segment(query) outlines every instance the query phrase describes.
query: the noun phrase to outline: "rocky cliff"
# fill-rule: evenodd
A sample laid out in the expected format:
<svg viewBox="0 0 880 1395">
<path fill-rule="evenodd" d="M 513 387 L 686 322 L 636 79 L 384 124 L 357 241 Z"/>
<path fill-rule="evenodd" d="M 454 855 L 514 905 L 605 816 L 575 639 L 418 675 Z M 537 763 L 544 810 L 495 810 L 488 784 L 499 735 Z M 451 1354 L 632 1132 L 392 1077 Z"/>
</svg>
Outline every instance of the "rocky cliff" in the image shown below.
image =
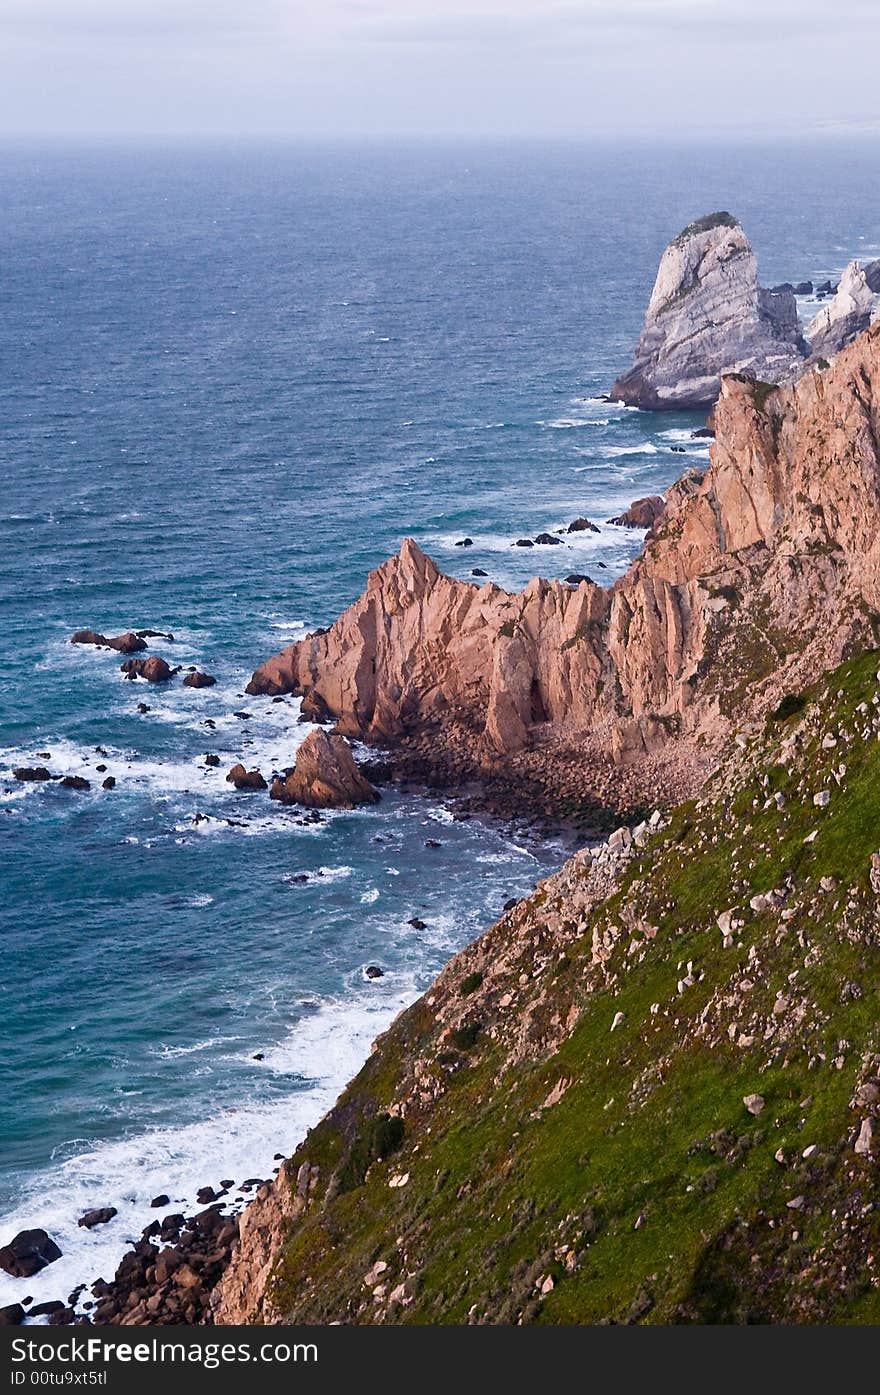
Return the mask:
<svg viewBox="0 0 880 1395">
<path fill-rule="evenodd" d="M 668 493 L 666 511 L 629 572 L 609 590 L 585 581 L 575 586 L 535 579 L 518 595 L 445 577 L 411 540 L 370 576 L 365 594 L 329 629 L 289 647 L 256 670 L 248 690 L 251 694 L 293 692 L 320 699 L 343 733 L 377 743 L 415 741 L 440 779 L 448 757 L 458 778 L 465 769 L 522 774 L 540 768 L 549 787 L 578 761 L 578 769 L 628 770 L 637 782 L 655 767 L 644 756 L 710 753 L 736 716 L 767 711 L 791 686 L 801 686 L 875 635 L 880 605 L 880 326 L 872 326 L 827 367 L 809 370 L 793 385 L 776 388 L 736 375 L 725 377 L 716 411 L 716 437 L 706 475 L 689 473 Z"/>
<path fill-rule="evenodd" d="M 880 1319 L 880 1038 L 874 1006 L 880 986 L 880 651 L 847 662 L 814 687 L 790 696 L 767 723 L 741 729 L 701 798 L 579 854 L 451 962 L 426 994 L 380 1038 L 362 1071 L 242 1218 L 240 1242 L 210 1302 L 215 1322 L 366 1323 L 877 1323 Z"/>
<path fill-rule="evenodd" d="M 722 374 L 739 371 L 776 383 L 796 377 L 808 351 L 801 333 L 794 294 L 788 289 L 772 291 L 759 287 L 756 258 L 740 223 L 726 211 L 706 216 L 684 229 L 667 247 L 662 257 L 633 366 L 614 383 L 610 396 L 627 404 L 651 409 L 708 407 L 717 399 Z"/>
<path fill-rule="evenodd" d="M 867 269 L 863 269 L 858 261 L 854 260 L 845 268 L 836 292 L 832 299 L 825 304 L 811 322 L 807 329 L 813 355 L 818 358 L 829 359 L 869 325 L 874 311 L 874 293 L 868 279 Z"/>
</svg>

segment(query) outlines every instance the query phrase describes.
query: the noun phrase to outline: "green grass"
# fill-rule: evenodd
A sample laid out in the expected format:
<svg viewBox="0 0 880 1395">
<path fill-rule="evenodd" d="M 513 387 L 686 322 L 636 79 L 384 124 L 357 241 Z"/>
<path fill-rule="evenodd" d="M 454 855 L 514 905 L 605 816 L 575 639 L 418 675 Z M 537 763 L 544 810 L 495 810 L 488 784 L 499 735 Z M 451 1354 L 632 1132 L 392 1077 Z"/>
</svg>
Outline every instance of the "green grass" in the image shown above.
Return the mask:
<svg viewBox="0 0 880 1395">
<path fill-rule="evenodd" d="M 476 971 L 455 979 L 448 998 L 469 1016 L 446 1033 L 425 999 L 401 1016 L 333 1112 L 313 1131 L 294 1158 L 319 1164 L 324 1188 L 334 1173 L 347 1184 L 299 1220 L 276 1263 L 272 1293 L 290 1322 L 368 1321 L 377 1309 L 365 1295 L 361 1278 L 379 1257 L 409 1276 L 414 1298 L 383 1319 L 410 1322 L 664 1322 L 879 1321 L 880 1303 L 866 1259 L 880 1240 L 877 1167 L 853 1155 L 851 1095 L 880 1045 L 876 1007 L 880 981 L 877 903 L 869 884 L 870 853 L 880 850 L 880 740 L 858 734 L 875 712 L 877 652 L 846 663 L 755 734 L 746 754 L 734 753 L 703 800 L 683 805 L 543 978 L 537 970 L 533 1020 L 540 1028 L 576 1005 L 580 1015 L 557 1047 L 514 1066 L 507 1064 L 511 1023 L 493 1019 L 488 976 Z M 547 887 L 513 912 L 523 932 L 542 944 L 544 919 L 567 908 Z M 592 935 L 628 925 L 634 915 L 657 932 L 630 955 L 631 931 L 619 934 L 607 964 L 591 965 Z M 390 1152 L 383 1153 L 373 1132 L 395 1099 L 412 1097 Z M 749 907 L 751 896 L 784 888 L 792 917 Z M 744 922 L 732 947 L 723 950 L 716 915 L 735 906 Z M 420 1081 L 443 1081 L 437 1097 L 412 1093 L 415 1061 Z M 786 996 L 794 1006 L 782 1029 L 775 1028 L 774 1005 Z M 854 738 L 825 751 L 821 738 L 844 727 Z M 757 1118 L 742 1103 L 752 1092 L 766 1099 Z M 688 960 L 699 980 L 678 990 Z M 812 795 L 829 787 L 830 806 L 817 809 Z M 390 1174 L 409 1174 L 406 1186 L 389 1188 Z M 559 1081 L 568 1082 L 557 1102 L 544 1106 Z M 848 767 L 840 787 L 832 776 L 841 761 Z M 791 760 L 781 744 L 797 735 Z"/>
</svg>

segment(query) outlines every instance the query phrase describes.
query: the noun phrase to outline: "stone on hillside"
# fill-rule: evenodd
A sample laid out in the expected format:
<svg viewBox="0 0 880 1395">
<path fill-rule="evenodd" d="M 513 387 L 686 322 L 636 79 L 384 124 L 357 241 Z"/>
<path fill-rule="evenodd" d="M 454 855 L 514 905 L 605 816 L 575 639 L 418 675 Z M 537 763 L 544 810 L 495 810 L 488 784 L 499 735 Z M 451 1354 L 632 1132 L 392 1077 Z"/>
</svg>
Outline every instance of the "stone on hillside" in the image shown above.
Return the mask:
<svg viewBox="0 0 880 1395">
<path fill-rule="evenodd" d="M 753 1093 L 743 1097 L 743 1103 L 750 1114 L 756 1116 L 760 1114 L 765 1106 L 765 1100 L 763 1096 Z"/>
<path fill-rule="evenodd" d="M 859 1133 L 854 1146 L 854 1150 L 858 1156 L 869 1156 L 872 1148 L 874 1129 L 874 1122 L 872 1118 L 868 1117 L 862 1121 Z"/>
<path fill-rule="evenodd" d="M 827 807 L 830 801 L 830 792 L 827 790 L 822 790 L 813 795 L 813 803 L 816 807 L 823 808 Z"/>
</svg>

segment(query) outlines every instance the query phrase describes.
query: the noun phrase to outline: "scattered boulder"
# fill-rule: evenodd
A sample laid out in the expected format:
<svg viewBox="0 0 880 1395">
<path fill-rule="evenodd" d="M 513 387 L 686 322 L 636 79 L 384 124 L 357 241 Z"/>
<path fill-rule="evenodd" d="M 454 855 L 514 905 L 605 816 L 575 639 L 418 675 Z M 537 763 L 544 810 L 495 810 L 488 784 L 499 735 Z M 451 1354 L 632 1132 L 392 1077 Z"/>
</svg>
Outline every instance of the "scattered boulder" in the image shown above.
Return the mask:
<svg viewBox="0 0 880 1395">
<path fill-rule="evenodd" d="M 207 767 L 214 768 L 219 767 L 221 763 L 219 755 L 209 753 L 205 755 L 204 762 Z"/>
<path fill-rule="evenodd" d="M 13 1277 L 31 1277 L 61 1257 L 62 1251 L 44 1229 L 36 1228 L 19 1232 L 9 1244 L 0 1248 L 0 1267 Z"/>
<path fill-rule="evenodd" d="M 521 548 L 530 548 L 534 546 L 533 540 L 526 538 L 520 538 L 512 545 Z"/>
<path fill-rule="evenodd" d="M 600 528 L 588 518 L 584 517 L 579 517 L 571 522 L 568 526 L 566 531 L 570 534 L 586 531 L 596 533 L 600 533 Z"/>
<path fill-rule="evenodd" d="M 183 681 L 183 685 L 192 688 L 199 689 L 211 687 L 215 685 L 217 680 L 214 676 L 202 671 L 196 670 L 186 675 Z"/>
<path fill-rule="evenodd" d="M 170 1197 L 166 1194 L 161 1194 L 154 1198 L 153 1198 L 150 1204 L 152 1208 L 160 1208 L 170 1204 Z"/>
<path fill-rule="evenodd" d="M 763 1096 L 753 1093 L 743 1097 L 743 1103 L 748 1112 L 754 1116 L 760 1115 L 765 1106 L 765 1100 Z"/>
<path fill-rule="evenodd" d="M 310 733 L 298 750 L 293 771 L 284 778 L 275 780 L 270 791 L 271 797 L 285 804 L 301 804 L 311 808 L 350 808 L 360 804 L 377 802 L 379 794 L 358 769 L 347 741 L 340 735 L 327 733 L 320 728 Z"/>
<path fill-rule="evenodd" d="M 612 524 L 630 528 L 640 528 L 651 529 L 658 520 L 662 517 L 666 507 L 664 499 L 660 496 L 649 496 L 634 501 L 621 515 L 607 521 Z"/>
<path fill-rule="evenodd" d="M 139 630 L 136 633 L 138 638 L 146 639 L 147 638 L 159 638 L 167 641 L 173 643 L 175 642 L 175 637 L 173 633 L 167 632 L 162 632 L 155 629 L 148 628 Z"/>
<path fill-rule="evenodd" d="M 17 780 L 23 782 L 42 782 L 49 781 L 55 778 L 48 769 L 42 766 L 35 767 L 19 767 L 13 769 L 13 777 Z"/>
<path fill-rule="evenodd" d="M 454 543 L 456 547 L 469 547 L 473 546 L 473 539 L 469 537 L 466 537 Z"/>
<path fill-rule="evenodd" d="M 267 783 L 258 769 L 248 771 L 243 764 L 239 762 L 232 767 L 226 777 L 227 782 L 232 783 L 236 790 L 251 790 L 262 791 L 268 788 Z"/>
<path fill-rule="evenodd" d="M 561 545 L 562 541 L 560 538 L 545 532 L 536 536 L 535 540 L 536 545 L 549 546 Z"/>
<path fill-rule="evenodd" d="M 163 683 L 169 681 L 175 671 L 168 664 L 164 658 L 155 655 L 145 660 L 128 660 L 121 666 L 121 670 L 129 680 L 133 680 L 139 677 L 151 683 Z"/>
<path fill-rule="evenodd" d="M 471 570 L 471 575 L 475 577 L 485 577 L 489 574 L 483 569 L 478 567 Z"/>
<path fill-rule="evenodd" d="M 384 971 L 378 966 L 370 963 L 364 970 L 364 977 L 370 980 L 375 980 L 384 976 Z"/>
<path fill-rule="evenodd" d="M 22 1325 L 25 1317 L 25 1312 L 21 1304 L 16 1303 L 0 1308 L 0 1327 Z"/>
<path fill-rule="evenodd" d="M 91 787 L 89 780 L 83 777 L 69 775 L 62 778 L 60 782 L 61 787 L 78 791 L 88 791 Z"/>
<path fill-rule="evenodd" d="M 579 573 L 570 573 L 565 579 L 565 584 L 572 585 L 580 585 L 583 581 L 593 585 L 592 580 L 587 574 Z"/>
<path fill-rule="evenodd" d="M 102 783 L 102 789 L 110 791 L 116 787 L 116 778 L 112 775 L 105 778 Z"/>
<path fill-rule="evenodd" d="M 206 1206 L 214 1202 L 218 1199 L 214 1188 L 210 1186 L 206 1186 L 199 1189 L 196 1194 L 196 1203 L 201 1206 Z"/>
<path fill-rule="evenodd" d="M 77 1224 L 81 1228 L 91 1229 L 109 1222 L 118 1214 L 117 1208 L 111 1207 L 94 1208 L 87 1211 L 78 1219 Z"/>
</svg>

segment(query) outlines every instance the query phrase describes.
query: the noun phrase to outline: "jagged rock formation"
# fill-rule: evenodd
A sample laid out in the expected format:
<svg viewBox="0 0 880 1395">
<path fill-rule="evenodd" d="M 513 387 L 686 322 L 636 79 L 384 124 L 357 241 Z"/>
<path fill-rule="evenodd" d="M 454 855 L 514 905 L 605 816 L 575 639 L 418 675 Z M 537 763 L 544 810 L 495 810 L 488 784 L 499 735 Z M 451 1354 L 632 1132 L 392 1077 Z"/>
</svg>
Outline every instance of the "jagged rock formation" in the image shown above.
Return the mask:
<svg viewBox="0 0 880 1395">
<path fill-rule="evenodd" d="M 808 351 L 801 334 L 795 298 L 791 289 L 765 290 L 758 285 L 756 257 L 739 222 L 726 211 L 706 216 L 684 229 L 668 246 L 662 257 L 633 366 L 613 384 L 611 398 L 646 409 L 685 409 L 709 407 L 718 397 L 722 374 L 738 371 L 776 383 L 796 377 Z"/>
<path fill-rule="evenodd" d="M 429 752 L 464 751 L 483 769 L 517 769 L 517 754 L 530 750 L 552 771 L 560 743 L 580 751 L 580 767 L 607 757 L 621 765 L 675 743 L 699 738 L 706 749 L 722 737 L 733 715 L 764 711 L 792 684 L 802 685 L 874 635 L 880 606 L 880 325 L 871 326 L 826 369 L 808 371 L 796 384 L 775 389 L 735 375 L 725 378 L 715 414 L 717 434 L 706 475 L 690 473 L 668 492 L 665 514 L 629 572 L 608 590 L 585 580 L 575 587 L 535 578 L 520 595 L 445 577 L 411 540 L 370 576 L 365 594 L 327 631 L 307 637 L 260 666 L 247 689 L 251 694 L 293 692 L 318 696 L 346 734 L 377 743 L 424 735 Z"/>
<path fill-rule="evenodd" d="M 825 304 L 808 326 L 807 333 L 814 357 L 829 359 L 869 325 L 874 310 L 874 293 L 868 281 L 866 272 L 857 260 L 852 260 L 845 269 L 834 297 Z"/>
<path fill-rule="evenodd" d="M 875 294 L 880 293 L 880 257 L 867 264 L 864 268 L 864 273 L 866 282 L 870 290 Z"/>
<path fill-rule="evenodd" d="M 211 1298 L 211 1318 L 218 1323 L 877 1323 L 880 1318 L 880 1041 L 871 1005 L 880 987 L 880 797 L 880 688 L 877 651 L 853 659 L 780 707 L 765 727 L 738 733 L 702 799 L 582 851 L 451 961 L 428 991 L 379 1039 L 361 1072 L 241 1218 L 239 1243 Z"/>
<path fill-rule="evenodd" d="M 376 802 L 379 796 L 374 788 L 358 769 L 348 743 L 343 736 L 318 729 L 309 734 L 298 750 L 293 771 L 283 779 L 274 780 L 270 797 L 285 804 L 300 804 L 312 808 L 352 808 L 360 804 Z"/>
</svg>

